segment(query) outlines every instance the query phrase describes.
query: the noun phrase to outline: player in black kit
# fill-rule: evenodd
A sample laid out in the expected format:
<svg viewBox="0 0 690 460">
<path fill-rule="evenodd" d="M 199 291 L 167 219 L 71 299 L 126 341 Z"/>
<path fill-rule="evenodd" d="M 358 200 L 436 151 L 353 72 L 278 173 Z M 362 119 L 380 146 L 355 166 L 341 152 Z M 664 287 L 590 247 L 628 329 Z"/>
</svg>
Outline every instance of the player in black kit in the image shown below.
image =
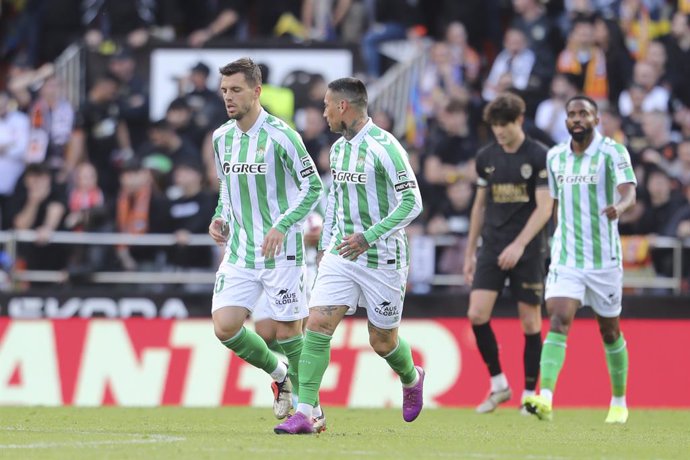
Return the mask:
<svg viewBox="0 0 690 460">
<path fill-rule="evenodd" d="M 475 410 L 480 413 L 493 412 L 499 404 L 510 400 L 512 393 L 499 361 L 498 344 L 490 323 L 491 314 L 497 298 L 505 286 L 505 279 L 509 278 L 511 291 L 518 304 L 519 317 L 525 337 L 524 360 L 525 386 L 521 400 L 534 393 L 538 378 L 541 349 L 541 305 L 543 294 L 546 249 L 546 238 L 544 226 L 551 217 L 553 201 L 549 194 L 546 167 L 546 146 L 526 137 L 522 127 L 526 103 L 518 96 L 511 93 L 503 93 L 487 105 L 484 111 L 484 120 L 490 125 L 496 141 L 481 149 L 476 156 L 477 191 L 471 214 L 469 237 L 464 262 L 465 281 L 472 286 L 468 314 L 480 353 L 489 370 L 491 385 L 489 395 Z M 482 245 L 476 258 L 477 246 L 481 230 Z"/>
</svg>

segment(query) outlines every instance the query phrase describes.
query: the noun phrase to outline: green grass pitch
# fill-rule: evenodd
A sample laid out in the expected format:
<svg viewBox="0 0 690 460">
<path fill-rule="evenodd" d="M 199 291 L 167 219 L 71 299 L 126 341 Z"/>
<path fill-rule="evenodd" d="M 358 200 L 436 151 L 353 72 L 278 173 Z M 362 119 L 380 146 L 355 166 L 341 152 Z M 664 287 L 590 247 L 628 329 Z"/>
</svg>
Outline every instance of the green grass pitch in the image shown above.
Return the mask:
<svg viewBox="0 0 690 460">
<path fill-rule="evenodd" d="M 501 408 L 494 414 L 478 415 L 469 409 L 428 409 L 412 424 L 404 423 L 399 409 L 372 410 L 327 408 L 328 430 L 319 436 L 278 436 L 271 431 L 276 422 L 269 408 L 226 407 L 213 409 L 198 409 L 167 407 L 145 409 L 115 408 L 72 408 L 0 407 L 0 459 L 47 459 L 51 460 L 112 459 L 146 460 L 285 459 L 500 459 L 555 460 L 578 459 L 690 459 L 690 410 L 632 410 L 626 426 L 608 426 L 603 423 L 606 411 L 598 409 L 557 409 L 553 423 L 541 422 L 532 417 L 521 416 L 515 408 Z"/>
</svg>

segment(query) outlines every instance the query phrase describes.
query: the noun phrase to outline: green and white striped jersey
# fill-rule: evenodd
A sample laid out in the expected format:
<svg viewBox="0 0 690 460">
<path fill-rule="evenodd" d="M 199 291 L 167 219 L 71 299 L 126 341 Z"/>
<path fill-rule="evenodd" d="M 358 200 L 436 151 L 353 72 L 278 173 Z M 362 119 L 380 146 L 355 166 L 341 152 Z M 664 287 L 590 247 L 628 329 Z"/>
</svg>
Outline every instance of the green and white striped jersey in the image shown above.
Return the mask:
<svg viewBox="0 0 690 460">
<path fill-rule="evenodd" d="M 307 216 L 319 201 L 323 187 L 321 180 L 299 134 L 281 120 L 262 110 L 255 124 L 244 134 L 232 119 L 213 132 L 213 145 L 217 174 L 220 184 L 219 199 L 214 218 L 223 218 L 229 223 L 229 233 L 225 259 L 230 263 L 248 268 L 271 268 L 304 264 L 304 248 L 302 225 Z M 273 226 L 286 235 L 280 254 L 273 259 L 265 259 L 261 254 L 261 247 L 264 237 Z"/>
<path fill-rule="evenodd" d="M 624 146 L 596 132 L 593 141 L 582 155 L 575 155 L 570 148 L 570 141 L 557 145 L 550 149 L 547 155 L 548 178 L 551 196 L 558 201 L 558 224 L 552 241 L 551 256 L 552 264 L 584 269 L 604 269 L 622 266 L 621 247 L 617 220 L 611 221 L 602 212 L 608 206 L 616 203 L 619 199 L 617 187 L 624 183 L 637 184 L 628 151 Z"/>
<path fill-rule="evenodd" d="M 408 244 L 404 229 L 422 210 L 422 203 L 415 175 L 409 163 L 407 153 L 393 135 L 376 126 L 370 118 L 358 134 L 349 141 L 342 137 L 332 145 L 330 153 L 330 164 L 333 181 L 329 191 L 327 208 L 319 248 L 337 254 L 336 247 L 341 243 L 344 236 L 356 233 L 362 233 L 371 246 L 368 251 L 360 255 L 356 262 L 371 268 L 392 269 L 404 267 L 409 264 Z"/>
</svg>

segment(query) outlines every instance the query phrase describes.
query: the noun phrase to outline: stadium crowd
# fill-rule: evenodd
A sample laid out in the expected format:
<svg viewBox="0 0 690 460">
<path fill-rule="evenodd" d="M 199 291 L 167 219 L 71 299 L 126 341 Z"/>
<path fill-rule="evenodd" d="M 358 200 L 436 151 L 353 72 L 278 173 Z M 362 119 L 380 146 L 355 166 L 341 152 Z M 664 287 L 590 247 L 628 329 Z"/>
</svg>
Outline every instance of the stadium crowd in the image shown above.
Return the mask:
<svg viewBox="0 0 690 460">
<path fill-rule="evenodd" d="M 479 147 L 491 141 L 491 132 L 481 121 L 482 108 L 502 91 L 516 91 L 527 103 L 525 131 L 548 146 L 567 140 L 564 103 L 580 92 L 600 103 L 601 132 L 628 147 L 638 179 L 638 204 L 620 220 L 626 263 L 638 267 L 652 267 L 657 275 L 671 276 L 672 252 L 649 245 L 656 235 L 690 238 L 690 89 L 685 76 L 690 75 L 690 2 L 686 0 L 435 0 L 221 0 L 198 2 L 178 0 L 3 0 L 0 27 L 0 229 L 37 229 L 37 243 L 22 245 L 17 262 L 31 269 L 66 269 L 74 275 L 105 269 L 142 270 L 175 267 L 212 269 L 214 250 L 185 247 L 191 233 L 206 233 L 218 197 L 210 133 L 227 119 L 220 93 L 209 85 L 209 76 L 217 70 L 200 61 L 178 80 L 178 96 L 169 102 L 163 119 L 150 120 L 147 66 L 142 65 L 153 47 L 168 43 L 193 48 L 244 45 L 248 42 L 335 43 L 355 49 L 356 76 L 371 84 L 393 65 L 378 52 L 383 41 L 432 39 L 429 58 L 410 97 L 411 123 L 404 141 L 420 181 L 425 211 L 412 230 L 413 248 L 437 252 L 434 271 L 460 274 L 476 178 L 474 158 Z M 296 125 L 326 184 L 329 173 L 328 149 L 334 140 L 322 116 L 326 81 L 321 74 L 305 73 L 300 86 L 266 84 L 262 101 L 268 110 Z M 125 247 L 83 249 L 49 244 L 52 232 L 60 230 L 79 232 L 175 233 L 178 244 L 171 248 Z M 55 75 L 54 59 L 71 43 L 78 43 L 106 64 L 89 78 L 86 99 L 76 108 L 63 96 L 62 83 Z M 425 236 L 458 235 L 457 245 L 437 248 L 423 243 Z M 378 126 L 393 130 L 392 114 L 371 113 Z"/>
</svg>

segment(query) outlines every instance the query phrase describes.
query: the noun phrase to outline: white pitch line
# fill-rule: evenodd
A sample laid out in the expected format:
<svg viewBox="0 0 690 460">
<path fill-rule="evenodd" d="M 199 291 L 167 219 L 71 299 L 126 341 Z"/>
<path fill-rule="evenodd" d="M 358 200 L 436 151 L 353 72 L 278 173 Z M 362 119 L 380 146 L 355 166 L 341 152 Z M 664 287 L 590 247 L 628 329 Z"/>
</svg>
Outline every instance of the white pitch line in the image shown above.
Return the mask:
<svg viewBox="0 0 690 460">
<path fill-rule="evenodd" d="M 88 431 L 64 429 L 65 430 L 52 430 L 30 429 L 11 427 L 0 427 L 0 431 L 30 432 L 37 433 L 68 433 L 82 435 L 117 436 L 137 437 L 141 439 L 102 440 L 86 441 L 45 442 L 22 444 L 0 444 L 0 450 L 5 449 L 46 449 L 62 447 L 70 447 L 83 448 L 110 445 L 167 443 L 185 441 L 186 437 L 164 435 L 160 434 L 127 433 L 100 431 Z"/>
</svg>

